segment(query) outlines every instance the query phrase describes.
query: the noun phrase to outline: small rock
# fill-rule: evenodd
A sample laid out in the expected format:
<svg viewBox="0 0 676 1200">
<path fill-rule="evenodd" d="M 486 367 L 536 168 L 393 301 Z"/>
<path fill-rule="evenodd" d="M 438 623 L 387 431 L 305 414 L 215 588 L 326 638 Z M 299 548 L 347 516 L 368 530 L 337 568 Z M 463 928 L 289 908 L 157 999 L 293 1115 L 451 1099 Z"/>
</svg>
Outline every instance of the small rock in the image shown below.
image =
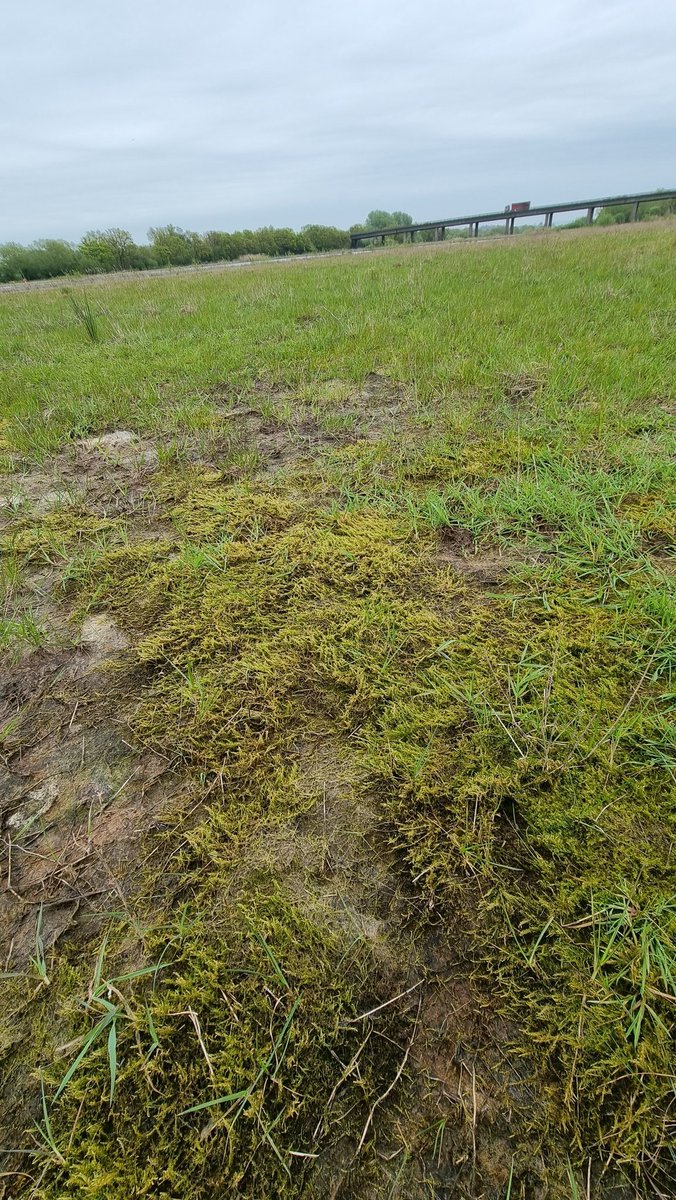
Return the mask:
<svg viewBox="0 0 676 1200">
<path fill-rule="evenodd" d="M 129 644 L 129 640 L 108 614 L 103 613 L 87 617 L 83 623 L 81 631 L 81 638 L 83 645 L 94 658 L 106 658 L 127 648 Z"/>
<path fill-rule="evenodd" d="M 80 440 L 77 444 L 82 449 L 89 450 L 112 451 L 135 445 L 139 439 L 135 433 L 124 430 L 117 431 Z"/>
<path fill-rule="evenodd" d="M 50 778 L 30 791 L 18 809 L 7 818 L 7 825 L 13 832 L 32 825 L 49 810 L 58 795 L 59 789 L 56 779 Z"/>
</svg>

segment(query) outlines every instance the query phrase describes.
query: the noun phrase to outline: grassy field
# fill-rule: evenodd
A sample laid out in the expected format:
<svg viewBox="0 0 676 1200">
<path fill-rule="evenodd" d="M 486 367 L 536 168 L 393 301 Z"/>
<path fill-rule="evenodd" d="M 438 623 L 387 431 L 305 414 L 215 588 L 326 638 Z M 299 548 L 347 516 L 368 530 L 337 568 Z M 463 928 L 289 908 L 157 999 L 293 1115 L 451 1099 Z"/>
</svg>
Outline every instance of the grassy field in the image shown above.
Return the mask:
<svg viewBox="0 0 676 1200">
<path fill-rule="evenodd" d="M 626 1200 L 675 1194 L 673 1025 L 676 966 L 674 472 L 676 224 L 665 223 L 359 256 L 0 295 L 0 725 L 4 892 L 0 909 L 0 1105 L 1 1195 L 86 1200 L 312 1197 L 318 1200 Z"/>
</svg>

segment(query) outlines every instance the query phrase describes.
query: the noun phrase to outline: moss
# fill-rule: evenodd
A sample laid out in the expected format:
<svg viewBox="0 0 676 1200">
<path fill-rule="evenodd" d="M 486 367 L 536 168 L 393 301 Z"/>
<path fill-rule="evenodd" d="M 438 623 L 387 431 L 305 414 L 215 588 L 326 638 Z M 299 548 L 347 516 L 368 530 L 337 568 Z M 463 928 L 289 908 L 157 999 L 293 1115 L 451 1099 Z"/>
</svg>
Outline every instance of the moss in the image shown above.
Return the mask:
<svg viewBox="0 0 676 1200">
<path fill-rule="evenodd" d="M 80 546 L 95 543 L 104 544 L 124 537 L 125 525 L 122 520 L 98 517 L 77 507 L 54 509 L 42 515 L 37 522 L 34 517 L 18 517 L 13 523 L 11 531 L 0 538 L 0 553 L 22 554 L 27 562 L 43 562 L 46 556 L 66 558 Z"/>
<path fill-rule="evenodd" d="M 535 571 L 516 598 L 475 596 L 450 569 L 438 567 L 430 534 L 413 539 L 406 520 L 371 508 L 326 512 L 267 489 L 225 487 L 214 481 L 177 505 L 173 517 L 194 551 L 148 544 L 111 550 L 96 562 L 85 588 L 140 631 L 134 654 L 149 674 L 135 722 L 138 738 L 216 781 L 223 800 L 190 836 L 203 877 L 193 885 L 198 912 L 193 931 L 152 1002 L 162 1047 L 149 1071 L 160 1100 L 142 1071 L 129 1069 L 113 1111 L 89 1116 L 75 1145 L 69 1195 L 122 1195 L 131 1183 L 111 1183 L 117 1145 L 133 1146 L 135 1193 L 207 1195 L 216 1177 L 247 1195 L 301 1188 L 310 1163 L 292 1183 L 260 1125 L 263 1111 L 283 1156 L 306 1140 L 336 1079 L 330 1056 L 351 1054 L 343 1023 L 365 974 L 333 975 L 339 948 L 329 921 L 314 928 L 268 876 L 239 881 L 255 822 L 289 819 L 299 809 L 292 765 L 298 740 L 311 720 L 322 720 L 359 749 L 367 786 L 388 816 L 396 843 L 429 902 L 469 939 L 475 970 L 517 1029 L 510 1054 L 539 1061 L 541 1102 L 520 1116 L 525 1138 L 537 1137 L 546 1158 L 564 1132 L 580 1158 L 596 1153 L 627 1165 L 662 1159 L 668 1115 L 668 1006 L 655 960 L 641 983 L 639 960 L 599 968 L 599 938 L 613 906 L 626 900 L 632 915 L 623 940 L 652 912 L 661 951 L 673 953 L 669 854 L 674 822 L 666 788 L 655 788 L 655 763 L 639 751 L 661 720 L 661 685 L 650 678 L 660 630 L 646 628 L 643 615 L 595 603 L 596 583 L 569 576 L 543 594 Z M 196 1119 L 178 1118 L 179 1105 L 244 1086 L 297 998 L 288 1052 L 266 1097 L 248 1100 L 235 1131 L 201 1140 Z M 168 1014 L 193 1008 L 200 1011 L 217 1076 L 212 1084 L 191 1036 L 189 1049 Z M 241 922 L 245 913 L 275 952 L 287 983 L 273 999 L 260 989 L 261 945 Z M 647 986 L 650 995 L 637 1040 L 628 1031 Z M 236 1018 L 218 1016 L 228 984 Z"/>
<path fill-rule="evenodd" d="M 105 1045 L 94 1051 L 53 1111 L 52 1121 L 74 1131 L 65 1169 L 55 1166 L 37 1193 L 45 1197 L 121 1198 L 140 1196 L 301 1195 L 313 1158 L 289 1157 L 289 1149 L 308 1154 L 326 1137 L 340 1136 L 365 1118 L 368 1102 L 382 1082 L 385 1064 L 368 1051 L 361 1057 L 359 1081 L 344 1079 L 344 1068 L 360 1045 L 364 1031 L 353 1021 L 355 982 L 364 983 L 348 944 L 302 916 L 274 879 L 259 872 L 232 890 L 221 862 L 206 874 L 184 868 L 196 891 L 188 911 L 146 942 L 146 952 L 165 958 L 161 986 L 137 999 L 118 1037 L 119 1070 L 114 1105 L 108 1105 Z M 224 1096 L 235 1098 L 194 1112 L 184 1111 Z M 150 1018 L 160 1046 L 151 1054 Z M 366 954 L 358 966 L 367 974 Z"/>
</svg>

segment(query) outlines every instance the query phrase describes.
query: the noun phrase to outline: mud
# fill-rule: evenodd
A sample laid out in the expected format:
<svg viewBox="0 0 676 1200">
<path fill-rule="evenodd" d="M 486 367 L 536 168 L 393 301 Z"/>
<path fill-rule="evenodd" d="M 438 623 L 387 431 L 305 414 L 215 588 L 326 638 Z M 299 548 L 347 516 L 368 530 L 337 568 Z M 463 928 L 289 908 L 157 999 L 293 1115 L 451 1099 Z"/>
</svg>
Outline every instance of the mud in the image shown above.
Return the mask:
<svg viewBox="0 0 676 1200">
<path fill-rule="evenodd" d="M 43 941 L 46 951 L 73 926 L 79 913 L 106 909 L 112 898 L 129 895 L 142 868 L 144 839 L 164 814 L 174 811 L 188 785 L 173 774 L 168 761 L 151 752 L 134 749 L 127 740 L 125 719 L 129 714 L 125 675 L 119 671 L 128 641 L 107 615 L 101 614 L 85 619 L 78 644 L 66 649 L 37 651 L 3 673 L 0 689 L 0 822 L 4 884 L 0 902 L 0 943 L 5 970 L 25 970 L 34 954 L 39 913 Z"/>
</svg>

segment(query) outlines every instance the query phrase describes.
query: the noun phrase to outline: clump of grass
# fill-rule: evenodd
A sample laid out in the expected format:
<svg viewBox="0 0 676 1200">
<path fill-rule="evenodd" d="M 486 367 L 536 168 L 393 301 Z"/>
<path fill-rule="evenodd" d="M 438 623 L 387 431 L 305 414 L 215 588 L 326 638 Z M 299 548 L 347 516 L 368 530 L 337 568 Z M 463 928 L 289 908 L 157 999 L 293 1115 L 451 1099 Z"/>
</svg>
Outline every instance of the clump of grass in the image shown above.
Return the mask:
<svg viewBox="0 0 676 1200">
<path fill-rule="evenodd" d="M 70 289 L 63 289 L 63 293 L 66 297 L 77 321 L 84 331 L 88 339 L 93 343 L 98 343 L 101 339 L 101 330 L 98 316 L 92 303 L 90 295 L 85 289 L 78 295 Z"/>
<path fill-rule="evenodd" d="M 652 906 L 642 911 L 626 896 L 610 899 L 600 906 L 592 904 L 592 921 L 594 965 L 592 978 L 602 980 L 612 1000 L 624 1007 L 626 1035 L 636 1048 L 644 1031 L 644 1023 L 649 1020 L 668 1038 L 668 1031 L 654 1004 L 655 999 L 670 999 L 676 996 L 676 897 L 660 899 Z"/>
<path fill-rule="evenodd" d="M 35 1122 L 35 1126 L 41 1146 L 58 1168 L 66 1167 L 66 1161 L 61 1150 L 57 1144 L 52 1127 L 49 1109 L 46 1098 L 43 1082 L 41 1080 L 41 1096 L 43 1120 L 41 1125 Z"/>
<path fill-rule="evenodd" d="M 0 616 L 0 650 L 5 650 L 14 658 L 18 658 L 24 650 L 34 649 L 44 644 L 47 637 L 47 632 L 44 626 L 31 609 L 26 609 L 16 615 L 9 617 Z"/>
<path fill-rule="evenodd" d="M 84 1035 L 80 1049 L 58 1084 L 53 1099 L 57 1101 L 86 1059 L 101 1041 L 105 1041 L 109 1076 L 109 1105 L 113 1103 L 118 1070 L 118 1030 L 126 1022 L 136 1023 L 135 1015 L 117 985 L 130 982 L 149 975 L 156 977 L 165 964 L 161 962 L 130 971 L 112 979 L 104 979 L 103 968 L 108 941 L 105 937 L 99 951 L 92 980 L 89 987 L 87 999 L 84 1006 L 87 1012 L 97 1018 L 93 1027 Z M 147 1027 L 152 1039 L 150 1053 L 157 1047 L 158 1041 L 151 1015 L 146 1006 Z M 112 1001 L 111 996 L 117 997 L 117 1004 Z"/>
</svg>

